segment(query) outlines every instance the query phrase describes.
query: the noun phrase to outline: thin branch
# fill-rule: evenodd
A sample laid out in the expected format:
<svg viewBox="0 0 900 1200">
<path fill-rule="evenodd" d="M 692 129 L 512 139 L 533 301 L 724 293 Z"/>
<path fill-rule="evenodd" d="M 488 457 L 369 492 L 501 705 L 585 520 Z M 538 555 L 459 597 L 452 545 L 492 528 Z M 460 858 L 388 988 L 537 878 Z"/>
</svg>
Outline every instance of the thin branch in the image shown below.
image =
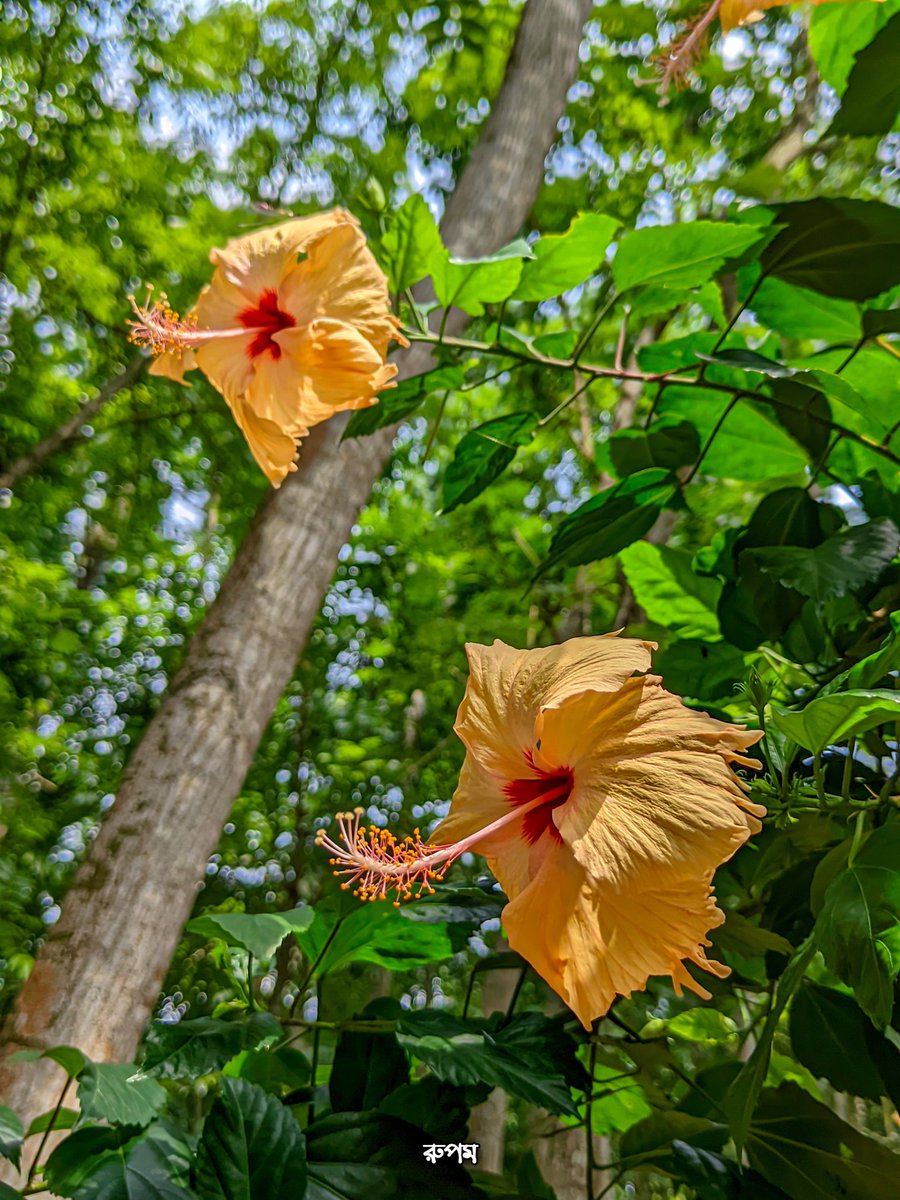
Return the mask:
<svg viewBox="0 0 900 1200">
<path fill-rule="evenodd" d="M 23 477 L 33 472 L 67 443 L 82 438 L 80 431 L 116 394 L 134 385 L 144 368 L 145 360 L 142 356 L 136 356 L 122 372 L 105 383 L 93 398 L 86 403 L 70 418 L 28 452 L 13 462 L 0 476 L 0 488 L 11 488 Z"/>
</svg>

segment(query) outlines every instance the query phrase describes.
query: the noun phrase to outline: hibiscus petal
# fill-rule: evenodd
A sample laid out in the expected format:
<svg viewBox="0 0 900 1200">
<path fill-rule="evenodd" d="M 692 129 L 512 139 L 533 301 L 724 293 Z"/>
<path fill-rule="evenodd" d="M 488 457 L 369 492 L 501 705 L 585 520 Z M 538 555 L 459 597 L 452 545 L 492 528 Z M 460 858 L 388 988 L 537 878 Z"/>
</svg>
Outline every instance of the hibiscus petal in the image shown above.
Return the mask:
<svg viewBox="0 0 900 1200">
<path fill-rule="evenodd" d="M 728 765 L 729 761 L 753 762 L 743 754 L 762 734 L 728 725 L 690 709 L 661 687 L 657 676 L 629 680 L 615 696 L 585 693 L 541 715 L 542 754 L 573 770 L 575 785 L 571 799 L 552 814 L 559 831 L 579 862 L 594 879 L 632 889 L 672 882 L 710 872 L 733 854 L 759 826 L 765 809 L 748 801 L 743 788 Z"/>
<path fill-rule="evenodd" d="M 210 381 L 232 406 L 244 392 L 253 376 L 253 367 L 250 354 L 250 346 L 254 335 L 248 334 L 241 336 L 209 341 L 199 346 L 195 352 L 196 362 Z"/>
<path fill-rule="evenodd" d="M 337 412 L 367 407 L 377 402 L 377 393 L 391 384 L 397 372 L 395 364 L 385 364 L 373 346 L 351 326 L 338 321 L 321 319 L 308 326 L 285 329 L 273 335 L 273 339 L 283 350 L 283 359 L 290 362 L 295 373 L 296 419 L 310 427 L 331 417 Z"/>
<path fill-rule="evenodd" d="M 188 386 L 192 386 L 183 378 L 186 372 L 197 369 L 194 352 L 188 349 L 165 352 L 153 359 L 148 371 L 150 375 L 165 377 Z"/>
<path fill-rule="evenodd" d="M 230 405 L 236 422 L 244 435 L 255 459 L 274 487 L 279 487 L 288 473 L 297 469 L 294 460 L 298 451 L 294 438 L 287 434 L 275 423 L 255 413 L 241 397 Z"/>
<path fill-rule="evenodd" d="M 279 294 L 280 303 L 303 326 L 322 316 L 352 325 L 374 348 L 383 360 L 392 339 L 408 344 L 396 334 L 400 323 L 389 311 L 389 299 L 386 279 L 366 243 L 365 237 L 356 226 L 342 224 L 328 231 L 310 247 L 308 257 L 284 278 Z"/>
<path fill-rule="evenodd" d="M 573 858 L 567 847 L 545 840 L 548 848 L 534 880 L 505 908 L 501 918 L 510 943 L 557 992 L 588 1029 L 593 1020 L 606 1013 L 616 996 L 644 988 L 652 975 L 670 975 L 677 990 L 686 985 L 708 999 L 708 993 L 687 973 L 685 959 L 722 977 L 728 970 L 706 959 L 707 932 L 725 920 L 712 897 L 709 877 L 686 880 L 679 884 L 640 890 L 620 890 L 594 882 Z M 500 857 L 495 868 L 499 881 L 504 884 L 504 862 Z"/>
<path fill-rule="evenodd" d="M 491 647 L 471 643 L 466 646 L 470 670 L 468 686 L 454 728 L 471 753 L 487 768 L 512 779 L 526 777 L 534 773 L 523 769 L 525 752 L 540 752 L 535 724 L 541 709 L 562 704 L 566 698 L 589 689 L 602 693 L 616 693 L 632 675 L 649 669 L 651 642 L 611 636 L 579 638 L 546 649 L 519 651 L 496 640 Z"/>
<path fill-rule="evenodd" d="M 219 266 L 225 278 L 243 293 L 251 305 L 264 290 L 278 288 L 286 272 L 295 267 L 299 253 L 307 251 L 316 240 L 331 230 L 342 225 L 356 226 L 355 218 L 344 210 L 336 209 L 331 211 L 285 222 L 276 226 L 233 239 L 223 248 L 211 250 L 210 260 Z"/>
</svg>

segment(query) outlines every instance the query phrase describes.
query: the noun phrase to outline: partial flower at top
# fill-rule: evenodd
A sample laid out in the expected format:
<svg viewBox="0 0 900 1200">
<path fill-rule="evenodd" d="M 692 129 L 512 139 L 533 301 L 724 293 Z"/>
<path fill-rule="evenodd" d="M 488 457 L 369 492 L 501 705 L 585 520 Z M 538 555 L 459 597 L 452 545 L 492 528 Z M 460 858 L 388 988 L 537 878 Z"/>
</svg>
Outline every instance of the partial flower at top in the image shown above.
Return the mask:
<svg viewBox="0 0 900 1200">
<path fill-rule="evenodd" d="M 217 270 L 185 321 L 179 319 L 163 296 L 153 306 L 134 306 L 139 319 L 132 323 L 132 340 L 157 355 L 150 372 L 184 382 L 184 373 L 199 367 L 225 398 L 259 465 L 276 488 L 295 467 L 296 446 L 312 427 L 341 411 L 374 405 L 379 391 L 391 385 L 398 368 L 385 362 L 391 339 L 406 344 L 389 309 L 387 284 L 354 217 L 340 209 L 290 221 L 234 240 L 210 253 Z"/>
<path fill-rule="evenodd" d="M 651 975 L 669 975 L 678 993 L 683 985 L 708 999 L 709 995 L 687 970 L 687 962 L 723 978 L 728 969 L 706 957 L 707 933 L 725 920 L 711 892 L 714 872 L 758 829 L 765 809 L 750 802 L 730 763 L 757 766 L 745 753 L 762 735 L 690 710 L 649 671 L 653 644 L 612 635 L 576 639 L 548 649 L 519 651 L 497 641 L 492 646 L 468 645 L 470 676 L 455 728 L 468 750 L 448 817 L 438 826 L 439 846 L 424 845 L 417 835 L 398 844 L 382 830 L 366 831 L 345 816 L 341 821 L 342 845 L 320 833 L 319 840 L 333 855 L 333 862 L 365 898 L 416 894 L 467 849 L 483 854 L 510 900 L 501 917 L 510 943 L 558 993 L 586 1026 L 609 1009 L 615 997 L 645 988 Z"/>
</svg>

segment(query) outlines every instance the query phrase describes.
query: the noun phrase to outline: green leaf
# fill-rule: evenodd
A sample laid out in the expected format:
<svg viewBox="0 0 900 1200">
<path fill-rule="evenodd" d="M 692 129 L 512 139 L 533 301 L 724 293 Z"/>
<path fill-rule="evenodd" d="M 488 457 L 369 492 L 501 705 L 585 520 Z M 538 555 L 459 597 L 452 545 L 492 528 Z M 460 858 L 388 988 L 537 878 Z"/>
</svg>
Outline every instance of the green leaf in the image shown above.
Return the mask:
<svg viewBox="0 0 900 1200">
<path fill-rule="evenodd" d="M 221 1093 L 205 1121 L 197 1153 L 196 1188 L 201 1200 L 294 1200 L 303 1195 L 306 1178 L 305 1139 L 289 1109 L 258 1087 L 242 1080 L 223 1077 Z"/>
<path fill-rule="evenodd" d="M 854 860 L 829 886 L 813 932 L 828 967 L 845 983 L 853 988 L 858 1003 L 878 1027 L 885 1027 L 890 1020 L 893 1006 L 893 982 L 900 970 L 900 824 L 889 824 L 873 830 Z"/>
<path fill-rule="evenodd" d="M 627 1130 L 620 1141 L 619 1154 L 620 1165 L 626 1160 L 631 1167 L 643 1160 L 657 1162 L 660 1158 L 660 1152 L 670 1148 L 674 1140 L 706 1148 L 716 1149 L 721 1147 L 727 1139 L 727 1129 L 723 1126 L 705 1118 L 674 1110 L 656 1112 Z"/>
<path fill-rule="evenodd" d="M 310 1084 L 311 1068 L 309 1061 L 303 1053 L 291 1046 L 283 1046 L 276 1048 L 242 1050 L 225 1064 L 222 1074 L 255 1084 L 267 1092 L 279 1097 L 294 1093 Z"/>
<path fill-rule="evenodd" d="M 900 333 L 900 308 L 878 309 L 866 309 L 862 315 L 863 330 L 867 337 L 875 338 L 888 334 Z"/>
<path fill-rule="evenodd" d="M 698 396 L 698 389 L 677 385 L 667 385 L 658 406 L 659 414 L 687 419 L 697 428 L 703 445 L 716 430 L 715 437 L 704 457 L 701 474 L 726 479 L 758 481 L 806 475 L 807 453 L 782 427 L 776 414 L 771 407 L 743 399 L 726 414 L 734 399 L 730 394 L 709 390 Z"/>
<path fill-rule="evenodd" d="M 431 1074 L 416 1082 L 403 1084 L 390 1093 L 378 1106 L 378 1112 L 398 1118 L 423 1130 L 428 1136 L 428 1140 L 443 1143 L 466 1141 L 471 1102 L 467 1104 L 467 1095 L 473 1095 L 472 1090 L 443 1082 Z"/>
<path fill-rule="evenodd" d="M 534 258 L 524 264 L 520 280 L 512 297 L 517 300 L 536 301 L 559 295 L 580 284 L 597 270 L 604 261 L 606 249 L 621 221 L 605 214 L 581 213 L 573 218 L 567 231 L 558 235 L 543 235 L 533 246 Z"/>
<path fill-rule="evenodd" d="M 10 1161 L 18 1168 L 20 1161 L 21 1150 L 24 1139 L 24 1126 L 17 1114 L 7 1107 L 0 1104 L 0 1155 Z"/>
<path fill-rule="evenodd" d="M 435 222 L 422 195 L 414 194 L 408 198 L 392 218 L 381 243 L 382 256 L 386 263 L 390 290 L 394 293 L 401 293 L 413 284 L 433 273 L 447 257 Z"/>
<path fill-rule="evenodd" d="M 138 1068 L 128 1064 L 89 1063 L 80 1075 L 77 1094 L 82 1113 L 86 1119 L 106 1121 L 114 1125 L 143 1127 L 153 1121 L 165 1103 L 167 1093 L 158 1082 L 143 1075 Z"/>
<path fill-rule="evenodd" d="M 699 220 L 666 226 L 646 227 L 627 234 L 620 242 L 613 263 L 613 278 L 620 293 L 639 285 L 660 284 L 673 288 L 690 288 L 699 286 L 711 279 L 731 260 L 741 256 L 764 239 L 767 231 L 757 226 Z"/>
<path fill-rule="evenodd" d="M 657 656 L 654 667 L 662 676 L 668 688 L 680 695 L 706 700 L 733 695 L 735 682 L 743 678 L 745 671 L 744 657 L 741 651 L 724 641 L 711 641 L 680 637 Z"/>
<path fill-rule="evenodd" d="M 377 1108 L 391 1092 L 409 1082 L 409 1064 L 406 1055 L 393 1032 L 377 1033 L 362 1032 L 346 1029 L 341 1032 L 335 1050 L 331 1074 L 329 1080 L 329 1096 L 333 1112 L 358 1111 Z M 360 1015 L 360 1019 L 398 1018 L 403 1011 L 397 1001 L 385 997 L 372 1000 Z"/>
<path fill-rule="evenodd" d="M 900 547 L 900 533 L 889 519 L 885 518 L 844 530 L 811 549 L 788 546 L 758 549 L 750 552 L 762 570 L 776 579 L 784 586 L 790 587 L 821 604 L 832 597 L 839 598 L 878 578 L 895 557 Z"/>
<path fill-rule="evenodd" d="M 851 690 L 865 690 L 875 688 L 890 672 L 900 670 L 900 636 L 892 632 L 878 650 L 862 659 L 847 670 L 838 675 L 822 687 L 820 695 L 828 695 L 842 689 Z"/>
<path fill-rule="evenodd" d="M 65 1046 L 57 1046 L 42 1052 L 35 1049 L 30 1049 L 19 1051 L 9 1056 L 11 1062 L 27 1062 L 45 1059 L 56 1063 L 63 1068 L 69 1078 L 76 1078 L 81 1072 L 89 1061 L 81 1051 L 73 1047 Z"/>
<path fill-rule="evenodd" d="M 898 11 L 897 0 L 887 0 L 883 3 L 872 4 L 870 0 L 857 0 L 853 3 L 827 4 L 815 7 L 811 13 L 809 29 L 809 44 L 818 70 L 823 79 L 834 88 L 839 96 L 844 92 L 857 54 L 868 45 L 894 12 Z"/>
<path fill-rule="evenodd" d="M 443 483 L 443 512 L 448 513 L 477 497 L 505 468 L 514 458 L 519 447 L 526 445 L 532 440 L 538 418 L 534 413 L 518 412 L 494 418 L 467 433 L 455 447 L 454 456 L 445 473 Z"/>
<path fill-rule="evenodd" d="M 828 341 L 853 340 L 860 338 L 860 310 L 850 301 L 823 295 L 810 289 L 792 285 L 779 278 L 766 277 L 754 295 L 750 306 L 760 320 L 770 328 L 787 337 L 802 339 L 807 338 L 823 339 Z"/>
<path fill-rule="evenodd" d="M 280 913 L 245 914 L 237 913 L 208 913 L 189 921 L 185 928 L 187 932 L 207 938 L 216 938 L 223 941 L 228 945 L 249 952 L 258 962 L 269 959 L 289 934 L 303 932 L 312 924 L 315 914 L 312 908 L 302 904 L 296 908 Z"/>
<path fill-rule="evenodd" d="M 401 381 L 395 388 L 380 392 L 378 404 L 353 412 L 342 436 L 342 441 L 372 434 L 382 428 L 396 424 L 411 415 L 434 393 L 452 391 L 460 387 L 464 381 L 464 372 L 460 367 L 445 365 Z"/>
<path fill-rule="evenodd" d="M 553 536 L 547 557 L 538 570 L 539 575 L 556 566 L 571 566 L 602 559 L 619 552 L 646 534 L 654 524 L 663 509 L 673 505 L 679 495 L 678 479 L 669 472 L 658 469 L 648 469 L 629 476 L 613 487 L 594 496 L 562 520 Z"/>
<path fill-rule="evenodd" d="M 622 1078 L 623 1065 L 596 1063 L 594 1071 L 595 1086 L 591 1114 L 593 1132 L 602 1136 L 615 1132 L 624 1132 L 650 1115 L 652 1111 L 642 1087 L 636 1078 Z"/>
<path fill-rule="evenodd" d="M 650 620 L 668 628 L 682 637 L 718 639 L 720 635 L 717 608 L 722 589 L 721 581 L 693 573 L 691 555 L 682 551 L 641 541 L 633 544 L 619 553 L 625 575 L 638 601 Z"/>
<path fill-rule="evenodd" d="M 894 127 L 900 107 L 900 75 L 897 70 L 897 63 L 900 58 L 900 12 L 877 33 L 871 43 L 857 53 L 838 112 L 828 131 L 831 135 L 876 136 L 888 133 Z"/>
<path fill-rule="evenodd" d="M 453 956 L 454 951 L 445 923 L 412 923 L 392 906 L 384 904 L 361 905 L 354 900 L 354 907 L 340 919 L 340 927 L 335 931 L 338 916 L 324 905 L 318 908 L 313 926 L 297 936 L 301 948 L 311 963 L 320 958 L 315 975 L 320 976 L 345 967 L 354 962 L 369 962 L 395 971 L 437 963 Z"/>
<path fill-rule="evenodd" d="M 499 302 L 508 298 L 516 288 L 523 270 L 523 260 L 534 258 L 531 246 L 523 239 L 518 239 L 485 258 L 465 260 L 449 257 L 433 264 L 432 274 L 436 295 L 443 307 L 455 306 L 473 316 L 483 315 L 485 303 Z"/>
<path fill-rule="evenodd" d="M 54 1130 L 64 1131 L 73 1128 L 77 1122 L 80 1114 L 77 1110 L 64 1107 L 57 1109 L 50 1109 L 34 1118 L 29 1126 L 27 1134 L 28 1137 L 44 1133 L 52 1125 Z"/>
<path fill-rule="evenodd" d="M 699 456 L 700 440 L 696 427 L 688 421 L 667 418 L 663 418 L 653 424 L 649 430 L 634 427 L 622 430 L 609 438 L 609 449 L 612 462 L 618 475 L 622 477 L 650 467 L 657 467 L 671 470 L 691 464 Z"/>
<path fill-rule="evenodd" d="M 735 1039 L 738 1031 L 735 1021 L 714 1009 L 697 1006 L 677 1014 L 670 1018 L 656 1018 L 647 1023 L 640 1032 L 643 1039 L 666 1035 L 682 1041 L 708 1046 L 729 1042 Z"/>
<path fill-rule="evenodd" d="M 764 955 L 772 951 L 789 957 L 794 949 L 790 942 L 778 933 L 755 924 L 736 911 L 727 911 L 725 924 L 710 932 L 710 936 L 716 948 L 728 953 L 750 958 Z"/>
<path fill-rule="evenodd" d="M 775 221 L 782 229 L 763 251 L 761 261 L 764 273 L 776 276 L 798 286 L 810 288 L 828 295 L 854 300 L 874 298 L 897 283 L 900 248 L 900 211 L 878 201 L 821 198 L 777 206 Z"/>
<path fill-rule="evenodd" d="M 194 1195 L 187 1187 L 190 1168 L 190 1151 L 180 1131 L 166 1122 L 158 1122 L 136 1137 L 133 1130 L 121 1130 L 99 1127 L 81 1129 L 70 1135 L 56 1148 L 47 1161 L 44 1178 L 53 1194 L 70 1197 L 74 1200 L 187 1200 Z"/>
<path fill-rule="evenodd" d="M 239 1052 L 256 1048 L 266 1041 L 281 1036 L 281 1026 L 272 1014 L 255 1012 L 230 1020 L 206 1017 L 170 1023 L 153 1021 L 147 1033 L 142 1071 L 162 1078 L 188 1078 L 208 1074 L 219 1070 Z"/>
<path fill-rule="evenodd" d="M 879 725 L 890 723 L 900 718 L 900 693 L 882 688 L 849 691 L 818 697 L 810 702 L 801 711 L 784 711 L 773 707 L 772 716 L 777 727 L 790 739 L 814 754 L 818 754 L 828 746 L 845 741 Z"/>
<path fill-rule="evenodd" d="M 877 1031 L 852 997 L 836 990 L 806 980 L 794 998 L 790 1014 L 790 1039 L 796 1058 L 817 1077 L 826 1079 L 837 1091 L 848 1092 L 877 1102 L 887 1090 L 882 1075 L 883 1070 L 891 1082 L 891 1093 L 896 1094 L 900 1085 L 900 1051 Z"/>
<path fill-rule="evenodd" d="M 775 1090 L 768 1089 L 762 1094 L 747 1144 L 747 1152 L 751 1166 L 794 1200 L 834 1200 L 835 1196 L 861 1200 L 887 1200 L 895 1194 L 900 1158 L 880 1143 L 861 1134 L 794 1084 L 787 1083 Z"/>
<path fill-rule="evenodd" d="M 782 1013 L 804 978 L 808 966 L 815 954 L 816 946 L 811 936 L 797 949 L 780 977 L 758 1041 L 749 1058 L 743 1065 L 729 1087 L 723 1103 L 732 1137 L 739 1155 L 748 1139 L 751 1123 L 769 1067 L 774 1036 Z"/>
<path fill-rule="evenodd" d="M 441 1200 L 475 1200 L 477 1195 L 467 1174 L 455 1159 L 440 1159 L 433 1165 L 423 1158 L 422 1149 L 425 1139 L 417 1128 L 395 1118 L 372 1112 L 330 1114 L 314 1122 L 307 1130 L 308 1184 L 302 1200 L 420 1200 L 424 1196 L 432 1196 Z"/>
<path fill-rule="evenodd" d="M 482 1022 L 461 1019 L 442 1012 L 424 1010 L 403 1015 L 398 1025 L 399 1043 L 426 1065 L 438 1078 L 457 1085 L 485 1083 L 558 1114 L 576 1115 L 577 1109 L 571 1096 L 565 1070 L 574 1067 L 574 1043 L 551 1021 L 536 1013 L 524 1014 L 502 1028 L 493 1029 Z"/>
<path fill-rule="evenodd" d="M 21 1200 L 21 1194 L 19 1191 L 15 1190 L 6 1183 L 0 1182 L 0 1200 Z"/>
</svg>

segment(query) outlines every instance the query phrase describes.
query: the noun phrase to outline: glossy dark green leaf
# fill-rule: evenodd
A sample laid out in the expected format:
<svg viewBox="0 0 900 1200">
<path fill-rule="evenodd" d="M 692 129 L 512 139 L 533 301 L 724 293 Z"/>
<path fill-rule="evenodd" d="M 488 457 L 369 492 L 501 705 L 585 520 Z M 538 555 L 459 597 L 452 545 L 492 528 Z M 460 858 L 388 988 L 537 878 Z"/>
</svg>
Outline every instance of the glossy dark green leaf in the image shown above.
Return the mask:
<svg viewBox="0 0 900 1200">
<path fill-rule="evenodd" d="M 866 309 L 862 315 L 863 330 L 867 337 L 874 338 L 889 334 L 900 333 L 900 308 L 884 309 L 874 309 Z M 900 15 L 895 19 L 900 29 Z"/>
<path fill-rule="evenodd" d="M 6 1183 L 0 1182 L 0 1200 L 21 1200 L 21 1192 L 15 1190 Z"/>
<path fill-rule="evenodd" d="M 642 1160 L 653 1160 L 676 1139 L 693 1145 L 711 1149 L 720 1149 L 728 1138 L 728 1131 L 725 1126 L 710 1120 L 674 1110 L 670 1110 L 653 1114 L 626 1131 L 620 1142 L 620 1158 L 634 1164 Z"/>
<path fill-rule="evenodd" d="M 654 468 L 631 475 L 613 487 L 593 497 L 563 519 L 553 536 L 547 557 L 539 569 L 539 575 L 556 566 L 571 566 L 602 559 L 619 552 L 649 531 L 664 508 L 674 505 L 679 495 L 678 479 L 669 472 Z"/>
<path fill-rule="evenodd" d="M 24 1138 L 24 1125 L 16 1113 L 6 1106 L 0 1105 L 0 1155 L 10 1161 L 17 1167 L 20 1161 L 21 1149 Z"/>
<path fill-rule="evenodd" d="M 296 908 L 279 913 L 248 914 L 244 913 L 208 913 L 189 921 L 185 928 L 187 932 L 206 938 L 218 938 L 228 945 L 249 952 L 257 961 L 269 959 L 288 935 L 305 931 L 312 924 L 315 914 L 312 908 L 302 904 Z"/>
<path fill-rule="evenodd" d="M 413 1055 L 428 1066 L 439 1079 L 461 1086 L 482 1082 L 499 1087 L 533 1104 L 544 1107 L 555 1113 L 576 1114 L 566 1073 L 575 1070 L 574 1043 L 546 1018 L 536 1013 L 525 1014 L 501 1029 L 493 1029 L 482 1022 L 461 1019 L 446 1013 L 423 1010 L 405 1015 L 399 1025 L 400 1043 Z"/>
<path fill-rule="evenodd" d="M 655 657 L 655 667 L 665 680 L 667 688 L 680 695 L 708 701 L 734 694 L 734 684 L 745 676 L 745 662 L 743 653 L 728 642 L 680 637 Z"/>
<path fill-rule="evenodd" d="M 346 1028 L 341 1032 L 336 1045 L 329 1083 L 329 1096 L 333 1112 L 358 1111 L 377 1108 L 389 1094 L 409 1081 L 409 1065 L 407 1057 L 393 1032 L 362 1032 Z M 360 1015 L 360 1019 L 396 1019 L 403 1011 L 398 1002 L 385 997 L 372 1000 Z"/>
<path fill-rule="evenodd" d="M 422 1079 L 413 1083 L 404 1083 L 385 1097 L 378 1107 L 379 1112 L 398 1118 L 423 1130 L 429 1136 L 424 1140 L 445 1143 L 466 1142 L 470 1105 L 474 1100 L 466 1101 L 473 1090 L 444 1082 L 431 1075 L 427 1075 Z"/>
<path fill-rule="evenodd" d="M 866 0 L 859 0 L 840 8 L 829 4 L 817 6 L 812 10 L 809 27 L 809 43 L 818 70 L 823 79 L 832 86 L 839 96 L 844 93 L 857 54 L 869 44 L 891 15 L 888 3 L 871 4 Z"/>
<path fill-rule="evenodd" d="M 416 282 L 432 274 L 447 255 L 435 222 L 422 195 L 411 195 L 393 216 L 381 243 L 382 259 L 386 263 L 390 289 L 395 293 L 402 292 Z"/>
<path fill-rule="evenodd" d="M 430 1144 L 420 1128 L 379 1112 L 333 1113 L 316 1121 L 307 1129 L 308 1183 L 303 1200 L 417 1200 L 425 1195 L 446 1200 L 477 1200 L 470 1177 L 455 1159 L 440 1159 L 432 1165 L 423 1156 L 423 1145 Z"/>
<path fill-rule="evenodd" d="M 181 1132 L 169 1123 L 160 1121 L 135 1137 L 134 1130 L 99 1127 L 81 1129 L 70 1135 L 54 1150 L 46 1165 L 44 1178 L 55 1195 L 70 1197 L 74 1200 L 188 1200 L 195 1195 L 189 1188 L 190 1152 Z"/>
<path fill-rule="evenodd" d="M 696 574 L 692 569 L 691 556 L 680 550 L 640 541 L 622 550 L 619 556 L 627 579 L 638 601 L 650 620 L 674 631 L 684 638 L 704 637 L 714 640 L 720 637 L 717 608 L 723 585 L 717 580 Z"/>
<path fill-rule="evenodd" d="M 698 287 L 711 279 L 731 260 L 738 258 L 763 241 L 766 231 L 758 226 L 702 221 L 662 226 L 644 227 L 628 234 L 620 241 L 613 263 L 613 277 L 619 291 L 623 292 L 637 286 L 650 284 L 678 288 Z"/>
<path fill-rule="evenodd" d="M 900 825 L 893 823 L 872 831 L 852 863 L 829 884 L 815 927 L 815 939 L 828 967 L 845 983 L 852 988 L 859 1005 L 880 1029 L 890 1022 L 893 1005 L 893 983 L 900 969 Z"/>
<path fill-rule="evenodd" d="M 891 1080 L 891 1087 L 895 1094 L 900 1083 L 900 1051 L 877 1031 L 852 997 L 836 990 L 806 980 L 795 995 L 790 1011 L 790 1038 L 795 1055 L 815 1076 L 826 1079 L 837 1090 L 877 1101 L 888 1091 L 872 1052 L 877 1045 L 880 1061 Z"/>
<path fill-rule="evenodd" d="M 763 1091 L 747 1144 L 747 1152 L 751 1166 L 794 1200 L 835 1200 L 838 1196 L 858 1200 L 888 1200 L 895 1192 L 900 1158 L 883 1144 L 861 1134 L 793 1083 Z"/>
<path fill-rule="evenodd" d="M 648 429 L 634 428 L 626 429 L 612 436 L 609 441 L 610 457 L 617 473 L 621 477 L 652 467 L 657 467 L 672 470 L 689 465 L 695 461 L 700 451 L 700 437 L 694 425 L 687 421 L 663 418 Z"/>
<path fill-rule="evenodd" d="M 854 300 L 874 298 L 898 283 L 900 252 L 900 212 L 881 202 L 843 199 L 812 199 L 777 206 L 775 220 L 781 230 L 762 252 L 761 261 L 764 272 L 827 295 Z"/>
<path fill-rule="evenodd" d="M 140 1068 L 127 1064 L 89 1063 L 79 1076 L 77 1097 L 84 1117 L 91 1120 L 103 1120 L 116 1125 L 142 1127 L 152 1122 L 159 1113 L 166 1100 L 165 1090 L 157 1081 L 142 1074 Z"/>
<path fill-rule="evenodd" d="M 535 301 L 559 295 L 583 282 L 603 264 L 606 250 L 620 222 L 615 217 L 593 213 L 581 213 L 573 218 L 567 231 L 563 234 L 542 236 L 533 246 L 534 258 L 525 262 L 520 279 L 512 297 L 518 300 Z"/>
<path fill-rule="evenodd" d="M 445 365 L 400 381 L 395 388 L 387 389 L 380 393 L 378 403 L 353 413 L 342 435 L 342 440 L 369 435 L 384 427 L 393 425 L 405 419 L 413 413 L 434 393 L 452 391 L 464 383 L 464 373 L 460 367 Z"/>
<path fill-rule="evenodd" d="M 507 901 L 501 892 L 482 888 L 474 885 L 454 887 L 439 883 L 435 888 L 435 894 L 404 905 L 399 912 L 408 921 L 429 923 L 442 922 L 450 924 L 477 924 L 499 916 Z"/>
<path fill-rule="evenodd" d="M 535 413 L 517 412 L 494 418 L 467 433 L 456 446 L 453 458 L 444 475 L 442 497 L 443 510 L 446 514 L 477 497 L 505 468 L 514 458 L 518 449 L 532 441 L 538 418 Z"/>
<path fill-rule="evenodd" d="M 289 1109 L 258 1087 L 244 1081 L 223 1077 L 221 1093 L 205 1121 L 197 1152 L 196 1189 L 202 1200 L 293 1200 L 302 1195 L 306 1179 L 306 1157 L 304 1136 Z"/>
<path fill-rule="evenodd" d="M 896 66 L 900 58 L 900 14 L 895 14 L 867 46 L 857 53 L 839 109 L 828 131 L 832 135 L 877 136 L 890 132 L 896 123 L 900 106 L 900 78 Z"/>
<path fill-rule="evenodd" d="M 33 1049 L 28 1049 L 16 1052 L 10 1056 L 10 1061 L 17 1062 L 31 1062 L 44 1059 L 57 1063 L 65 1072 L 69 1078 L 76 1078 L 81 1072 L 89 1061 L 83 1053 L 76 1048 L 68 1046 L 57 1046 L 44 1051 Z"/>
<path fill-rule="evenodd" d="M 282 1028 L 272 1014 L 255 1012 L 241 1015 L 238 1019 L 199 1018 L 183 1020 L 172 1024 L 160 1021 L 152 1022 L 147 1034 L 142 1071 L 161 1078 L 181 1078 L 204 1075 L 221 1069 L 229 1060 L 242 1051 L 255 1048 L 265 1041 L 278 1038 Z"/>
<path fill-rule="evenodd" d="M 839 598 L 869 582 L 876 580 L 895 557 L 900 547 L 900 534 L 890 519 L 882 519 L 862 525 L 854 526 L 837 534 L 811 549 L 787 546 L 758 549 L 751 552 L 760 568 L 783 584 L 821 603 L 833 597 Z"/>
</svg>

